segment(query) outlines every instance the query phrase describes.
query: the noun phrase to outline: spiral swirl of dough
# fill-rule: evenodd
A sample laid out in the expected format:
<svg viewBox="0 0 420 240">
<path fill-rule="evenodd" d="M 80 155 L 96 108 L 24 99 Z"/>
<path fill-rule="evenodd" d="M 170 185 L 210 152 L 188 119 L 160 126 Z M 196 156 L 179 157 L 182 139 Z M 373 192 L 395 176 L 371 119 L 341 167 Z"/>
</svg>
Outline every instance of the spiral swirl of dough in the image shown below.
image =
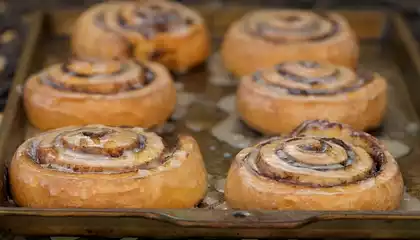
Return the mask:
<svg viewBox="0 0 420 240">
<path fill-rule="evenodd" d="M 155 73 L 145 65 L 133 61 L 95 60 L 86 60 L 74 59 L 62 64 L 53 65 L 39 74 L 41 83 L 46 84 L 58 90 L 63 91 L 98 94 L 113 94 L 142 88 L 151 82 L 155 79 Z"/>
<path fill-rule="evenodd" d="M 280 182 L 312 187 L 330 187 L 349 184 L 373 177 L 382 171 L 382 166 L 386 163 L 387 159 L 379 143 L 372 137 L 366 134 L 355 132 L 349 134 L 349 139 L 342 139 L 334 137 L 310 135 L 300 134 L 308 129 L 314 129 L 319 130 L 329 128 L 339 128 L 340 125 L 331 124 L 325 121 L 319 121 L 317 122 L 308 122 L 297 130 L 289 138 L 274 138 L 259 144 L 253 149 L 249 151 L 244 160 L 255 173 Z"/>
<path fill-rule="evenodd" d="M 25 154 L 31 159 L 45 168 L 52 169 L 59 171 L 82 173 L 124 173 L 144 170 L 146 171 L 170 164 L 170 160 L 176 149 L 166 149 L 165 144 L 159 136 L 151 132 L 147 132 L 141 128 L 125 128 L 109 127 L 101 125 L 89 125 L 82 127 L 70 127 L 48 132 L 29 140 L 28 147 Z"/>
<path fill-rule="evenodd" d="M 292 61 L 279 64 L 272 68 L 258 71 L 252 75 L 253 81 L 269 88 L 279 93 L 284 93 L 292 95 L 334 95 L 354 91 L 367 84 L 373 80 L 373 75 L 367 72 L 361 73 L 357 73 L 348 68 L 329 64 L 323 64 L 313 61 Z"/>
<path fill-rule="evenodd" d="M 120 33 L 129 39 L 133 40 L 137 37 L 148 39 L 150 39 L 161 33 L 182 33 L 188 30 L 189 27 L 194 24 L 202 23 L 201 18 L 192 11 L 182 5 L 174 3 L 169 3 L 165 1 L 148 1 L 142 4 L 128 3 L 114 4 L 112 8 L 108 7 L 103 9 L 103 11 L 98 11 L 96 15 L 96 25 L 106 30 L 109 30 Z"/>
<path fill-rule="evenodd" d="M 252 14 L 248 15 L 243 24 L 245 32 L 251 35 L 265 40 L 271 42 L 281 44 L 303 42 L 312 42 L 326 40 L 336 34 L 340 27 L 338 22 L 335 18 L 338 16 L 323 15 L 312 12 L 298 11 L 273 11 L 268 10 L 264 11 L 257 11 Z"/>
</svg>

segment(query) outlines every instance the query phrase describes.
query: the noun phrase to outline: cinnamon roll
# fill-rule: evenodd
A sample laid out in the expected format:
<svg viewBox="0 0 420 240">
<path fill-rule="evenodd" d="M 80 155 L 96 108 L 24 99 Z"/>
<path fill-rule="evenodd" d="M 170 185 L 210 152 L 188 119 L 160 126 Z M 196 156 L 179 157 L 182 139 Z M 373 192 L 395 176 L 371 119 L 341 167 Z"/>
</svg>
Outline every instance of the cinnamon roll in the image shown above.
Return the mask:
<svg viewBox="0 0 420 240">
<path fill-rule="evenodd" d="M 285 138 L 275 137 L 243 150 L 237 155 L 229 171 L 225 188 L 225 197 L 229 205 L 234 208 L 245 209 L 316 210 L 392 210 L 399 207 L 403 192 L 403 181 L 397 163 L 388 151 L 372 136 L 366 133 L 353 130 L 347 125 L 320 120 L 306 121 Z"/>
<path fill-rule="evenodd" d="M 242 119 L 251 127 L 264 133 L 272 134 L 287 133 L 304 121 L 314 119 L 326 119 L 351 125 L 354 129 L 364 130 L 376 127 L 380 124 L 386 109 L 387 95 L 387 83 L 379 74 L 362 71 L 355 72 L 348 68 L 330 64 L 311 61 L 287 61 L 256 72 L 251 75 L 243 77 L 239 85 L 237 95 L 237 109 Z"/>
<path fill-rule="evenodd" d="M 224 38 L 221 51 L 222 57 L 226 68 L 236 76 L 241 76 L 250 74 L 259 69 L 269 67 L 279 62 L 298 60 L 314 60 L 324 62 L 328 62 L 353 68 L 357 65 L 359 50 L 358 42 L 354 33 L 347 22 L 342 16 L 335 14 L 319 14 L 312 12 L 297 10 L 259 10 L 248 14 L 238 21 L 232 24 Z"/>
<path fill-rule="evenodd" d="M 131 126 L 139 126 L 147 128 L 164 123 L 174 109 L 176 102 L 176 90 L 169 72 L 164 67 L 157 63 L 142 63 L 126 60 L 121 61 L 111 60 L 98 61 L 90 60 L 72 60 L 68 62 L 54 65 L 30 77 L 27 82 L 24 89 L 24 102 L 28 118 L 35 127 L 44 130 L 73 125 L 96 124 L 102 124 L 116 126 L 122 125 Z"/>
<path fill-rule="evenodd" d="M 141 128 L 120 128 L 101 125 L 88 125 L 80 127 L 68 127 L 50 131 L 25 141 L 17 150 L 10 164 L 9 173 L 12 194 L 16 203 L 20 206 L 39 208 L 185 208 L 192 207 L 203 198 L 207 189 L 207 177 L 199 147 L 193 138 L 186 136 L 179 137 L 177 144 L 173 147 L 167 147 L 161 138 L 154 133 L 148 132 Z"/>
<path fill-rule="evenodd" d="M 72 47 L 75 54 L 81 57 L 92 57 L 108 59 L 132 57 L 143 61 L 147 60 L 156 61 L 177 72 L 182 72 L 204 61 L 210 53 L 210 41 L 209 34 L 202 17 L 194 11 L 178 3 L 159 0 L 160 1 L 146 1 L 142 3 L 128 2 L 104 3 L 96 5 L 85 12 L 76 22 L 72 38 Z"/>
</svg>

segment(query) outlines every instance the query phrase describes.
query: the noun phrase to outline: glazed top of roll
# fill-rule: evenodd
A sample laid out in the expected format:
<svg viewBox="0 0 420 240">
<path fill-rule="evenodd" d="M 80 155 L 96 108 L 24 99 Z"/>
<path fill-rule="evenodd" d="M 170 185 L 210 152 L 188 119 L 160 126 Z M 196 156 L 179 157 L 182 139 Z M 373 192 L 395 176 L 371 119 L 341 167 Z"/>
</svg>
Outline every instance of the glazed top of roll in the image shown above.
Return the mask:
<svg viewBox="0 0 420 240">
<path fill-rule="evenodd" d="M 155 80 L 157 74 L 149 64 L 126 60 L 117 61 L 111 60 L 86 60 L 74 59 L 67 62 L 50 66 L 39 73 L 35 75 L 41 85 L 48 86 L 58 91 L 66 93 L 92 94 L 105 95 L 114 95 L 120 93 L 130 92 L 144 88 Z"/>
<path fill-rule="evenodd" d="M 152 132 L 148 132 L 141 128 L 130 128 L 110 127 L 102 125 L 89 125 L 80 127 L 68 127 L 49 131 L 28 140 L 20 146 L 16 153 L 18 158 L 23 156 L 30 159 L 32 162 L 42 168 L 54 171 L 76 174 L 85 174 L 89 173 L 102 174 L 109 174 L 134 173 L 134 177 L 144 177 L 153 173 L 177 167 L 181 165 L 180 159 L 189 153 L 180 150 L 177 145 L 171 148 L 166 147 L 161 137 Z"/>
<path fill-rule="evenodd" d="M 320 120 L 306 121 L 301 125 L 289 136 L 283 138 L 279 137 L 269 139 L 260 143 L 253 147 L 242 150 L 237 156 L 237 160 L 241 161 L 253 173 L 257 176 L 261 176 L 268 180 L 286 184 L 295 185 L 304 188 L 326 188 L 339 187 L 354 184 L 371 184 L 370 180 L 377 178 L 386 178 L 398 171 L 398 167 L 394 159 L 376 139 L 367 133 L 354 131 L 347 125 Z"/>
<path fill-rule="evenodd" d="M 88 13 L 93 13 L 94 23 L 97 27 L 120 33 L 129 38 L 141 37 L 147 39 L 153 39 L 157 34 L 168 33 L 182 35 L 188 33 L 189 28 L 194 25 L 203 23 L 203 19 L 194 11 L 178 3 L 159 0 L 161 1 L 147 1 L 142 3 L 126 2 L 121 2 L 100 4 L 92 8 Z"/>
<path fill-rule="evenodd" d="M 337 14 L 327 13 L 319 14 L 314 12 L 301 10 L 259 10 L 247 14 L 237 22 L 234 26 L 253 38 L 263 40 L 275 44 L 314 43 L 318 43 L 322 41 L 329 41 L 339 37 L 346 31 L 351 32 L 350 26 L 348 24 L 346 19 Z"/>
<path fill-rule="evenodd" d="M 331 64 L 321 63 L 313 61 L 292 61 L 279 64 L 271 68 L 258 71 L 251 76 L 244 77 L 247 81 L 251 81 L 256 87 L 267 90 L 278 95 L 311 96 L 332 96 L 356 91 L 371 82 L 378 77 L 378 74 L 365 71 L 355 72 L 348 68 Z"/>
</svg>

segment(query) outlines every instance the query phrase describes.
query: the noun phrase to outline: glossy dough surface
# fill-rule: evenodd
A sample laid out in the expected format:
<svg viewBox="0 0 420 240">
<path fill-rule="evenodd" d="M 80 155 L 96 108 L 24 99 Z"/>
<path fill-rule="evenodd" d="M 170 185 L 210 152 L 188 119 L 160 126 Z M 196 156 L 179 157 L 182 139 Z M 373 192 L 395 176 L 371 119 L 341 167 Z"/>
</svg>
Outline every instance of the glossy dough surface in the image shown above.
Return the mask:
<svg viewBox="0 0 420 240">
<path fill-rule="evenodd" d="M 239 20 L 233 23 L 226 34 L 223 41 L 221 53 L 226 68 L 236 76 L 241 76 L 250 74 L 260 69 L 270 67 L 280 62 L 298 60 L 313 60 L 341 65 L 353 68 L 357 66 L 359 51 L 358 43 L 355 35 L 347 22 L 342 16 L 335 14 L 317 14 L 312 12 L 297 10 L 260 10 L 249 13 Z"/>
<path fill-rule="evenodd" d="M 145 131 L 141 128 L 116 128 L 99 125 L 89 125 L 82 127 L 68 127 L 47 132 L 28 140 L 19 147 L 10 165 L 9 174 L 12 192 L 15 202 L 20 206 L 39 208 L 187 208 L 192 207 L 202 199 L 207 189 L 207 177 L 199 147 L 193 138 L 181 135 L 175 148 L 166 148 L 161 138 L 153 133 Z"/>
<path fill-rule="evenodd" d="M 72 38 L 72 48 L 75 54 L 80 57 L 92 57 L 110 59 L 132 57 L 142 61 L 156 61 L 175 71 L 182 72 L 204 61 L 210 53 L 210 37 L 203 19 L 194 11 L 178 3 L 158 0 L 160 1 L 146 1 L 141 3 L 129 2 L 119 2 L 98 4 L 92 7 L 82 14 L 76 23 Z"/>
<path fill-rule="evenodd" d="M 250 126 L 259 131 L 270 134 L 288 133 L 304 121 L 315 119 L 326 119 L 351 125 L 354 129 L 363 130 L 379 126 L 386 111 L 387 95 L 387 82 L 378 74 L 365 71 L 355 72 L 349 68 L 328 64 L 323 64 L 312 61 L 290 61 L 278 64 L 273 67 L 258 71 L 251 75 L 242 78 L 237 91 L 237 109 L 242 119 Z"/>
<path fill-rule="evenodd" d="M 299 126 L 290 136 L 283 138 L 273 138 L 262 142 L 253 147 L 242 150 L 236 157 L 228 174 L 225 190 L 225 197 L 230 207 L 240 209 L 267 209 L 290 210 L 392 210 L 399 207 L 403 192 L 403 181 L 397 163 L 387 150 L 373 137 L 366 133 L 352 130 L 349 126 L 325 121 L 308 121 Z"/>
<path fill-rule="evenodd" d="M 140 63 L 132 61 L 124 61 L 109 60 L 105 61 L 85 60 L 72 60 L 66 63 L 54 65 L 30 77 L 27 82 L 24 89 L 24 105 L 30 122 L 39 129 L 51 129 L 73 125 L 100 124 L 115 126 L 127 125 L 131 126 L 150 127 L 164 123 L 173 111 L 176 103 L 176 91 L 170 74 L 163 66 L 157 63 Z"/>
</svg>

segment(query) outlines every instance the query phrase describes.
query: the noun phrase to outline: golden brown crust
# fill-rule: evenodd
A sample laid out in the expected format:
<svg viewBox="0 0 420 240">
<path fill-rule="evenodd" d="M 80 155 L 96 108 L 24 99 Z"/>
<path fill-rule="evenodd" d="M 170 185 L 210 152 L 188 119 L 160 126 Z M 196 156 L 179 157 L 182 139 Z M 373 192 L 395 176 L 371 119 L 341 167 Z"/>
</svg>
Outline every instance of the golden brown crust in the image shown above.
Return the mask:
<svg viewBox="0 0 420 240">
<path fill-rule="evenodd" d="M 75 60 L 68 63 L 54 65 L 47 69 L 30 77 L 24 88 L 24 103 L 29 120 L 36 127 L 40 129 L 52 129 L 71 125 L 100 124 L 115 126 L 124 125 L 133 126 L 150 127 L 164 123 L 174 109 L 176 101 L 176 91 L 171 77 L 166 69 L 158 63 L 147 63 L 141 64 L 130 61 L 89 61 Z M 73 69 L 68 72 L 63 71 L 63 66 L 73 66 Z M 101 72 L 113 67 L 116 72 Z M 89 72 L 90 67 L 97 72 Z"/>
<path fill-rule="evenodd" d="M 386 110 L 387 96 L 387 83 L 379 74 L 364 74 L 356 73 L 349 69 L 329 64 L 319 64 L 309 61 L 287 62 L 277 65 L 273 68 L 263 70 L 242 79 L 237 92 L 237 109 L 242 119 L 251 127 L 259 131 L 270 134 L 287 133 L 304 121 L 314 119 L 326 119 L 351 125 L 355 129 L 362 130 L 377 127 L 381 122 Z M 298 66 L 298 69 L 286 69 L 283 73 L 278 70 L 279 66 L 289 66 Z M 305 64 L 314 64 L 317 66 L 305 66 Z"/>
<path fill-rule="evenodd" d="M 318 15 L 312 12 L 293 10 L 261 10 L 247 14 L 243 18 L 232 24 L 224 38 L 221 51 L 222 57 L 226 68 L 236 76 L 242 76 L 250 74 L 259 69 L 270 67 L 280 62 L 298 60 L 313 60 L 323 62 L 328 62 L 353 68 L 357 66 L 359 51 L 358 43 L 355 35 L 345 19 L 338 14 Z"/>
<path fill-rule="evenodd" d="M 151 60 L 156 61 L 175 71 L 182 72 L 204 61 L 210 53 L 210 37 L 203 19 L 195 12 L 178 3 L 162 1 L 147 1 L 143 3 L 126 2 L 98 4 L 83 13 L 76 23 L 72 38 L 72 48 L 75 54 L 80 57 L 92 57 L 108 59 L 122 58 L 133 56 L 137 59 L 143 61 Z"/>
<path fill-rule="evenodd" d="M 261 143 L 254 147 L 244 149 L 238 154 L 229 171 L 225 188 L 225 197 L 230 207 L 238 209 L 265 209 L 288 210 L 393 210 L 398 208 L 402 199 L 403 187 L 403 180 L 397 164 L 391 155 L 371 136 L 365 133 L 355 132 L 347 126 L 323 121 L 309 121 L 304 124 L 293 134 L 287 138 L 274 138 Z"/>
<path fill-rule="evenodd" d="M 11 188 L 15 202 L 20 206 L 39 208 L 187 208 L 192 207 L 202 199 L 207 189 L 207 177 L 199 148 L 193 137 L 180 137 L 177 148 L 173 151 L 164 150 L 159 137 L 152 133 L 148 133 L 139 128 L 128 128 L 121 129 L 95 125 L 78 128 L 65 128 L 52 131 L 29 140 L 20 146 L 11 163 L 9 172 Z M 144 138 L 145 149 L 125 149 L 122 154 L 123 158 L 110 157 L 104 153 L 97 155 L 89 153 L 86 149 L 72 150 L 62 146 L 52 146 L 51 138 L 58 136 L 60 140 L 64 139 L 71 141 L 77 139 L 86 139 L 87 144 L 94 144 L 89 141 L 86 131 L 99 131 L 99 129 L 111 132 L 99 136 L 97 141 L 103 141 L 103 146 L 107 146 L 107 137 L 116 139 L 116 147 L 130 140 L 127 136 L 134 132 Z M 134 167 L 131 171 L 123 171 L 127 166 Z M 50 151 L 49 157 L 40 153 Z M 162 157 L 162 150 L 167 152 L 166 157 Z M 73 135 L 74 131 L 85 135 Z M 104 172 L 105 167 L 114 167 Z M 102 171 L 97 165 L 103 166 Z M 56 165 L 50 164 L 53 160 Z M 72 159 L 76 155 L 78 159 Z M 125 138 L 120 137 L 125 134 Z M 140 154 L 137 159 L 136 154 Z"/>
</svg>

